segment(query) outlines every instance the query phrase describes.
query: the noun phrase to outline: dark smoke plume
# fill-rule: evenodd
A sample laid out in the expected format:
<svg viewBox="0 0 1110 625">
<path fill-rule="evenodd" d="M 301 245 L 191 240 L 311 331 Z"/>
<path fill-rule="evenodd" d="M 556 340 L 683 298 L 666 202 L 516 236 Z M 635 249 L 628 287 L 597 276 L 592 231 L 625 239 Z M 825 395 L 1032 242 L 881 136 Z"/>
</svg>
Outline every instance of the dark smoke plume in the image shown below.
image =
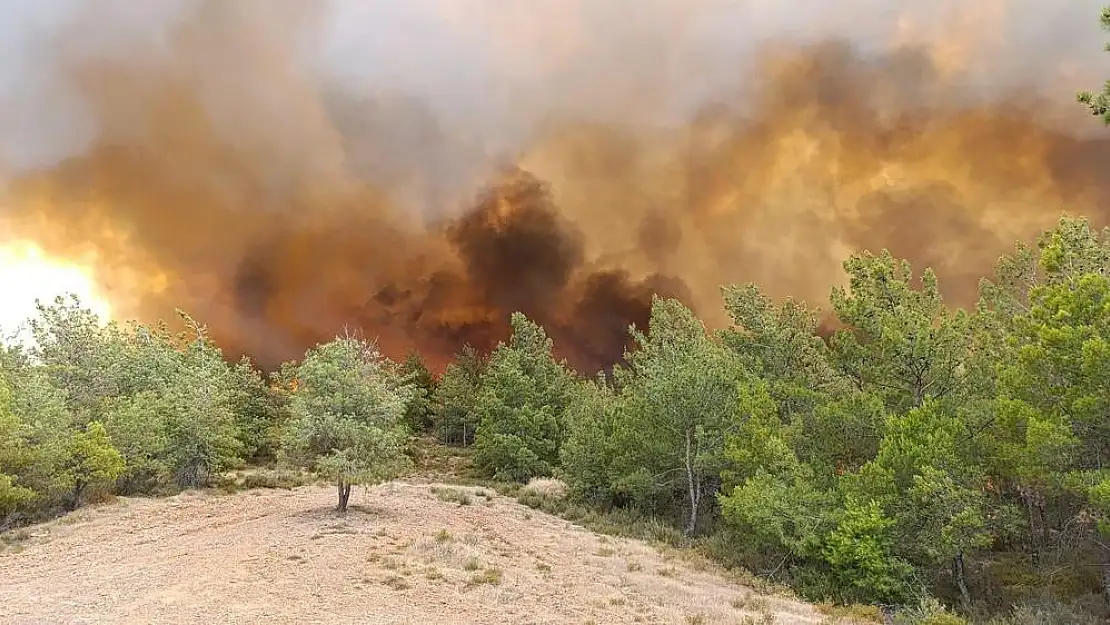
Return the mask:
<svg viewBox="0 0 1110 625">
<path fill-rule="evenodd" d="M 176 306 L 208 321 L 221 343 L 271 366 L 350 325 L 379 338 L 387 354 L 417 347 L 439 365 L 465 342 L 486 349 L 505 337 L 508 314 L 519 310 L 547 326 L 563 354 L 584 371 L 603 367 L 621 356 L 630 323 L 644 325 L 652 293 L 680 296 L 712 323 L 722 323 L 718 285 L 755 280 L 775 296 L 795 295 L 820 302 L 841 279 L 840 262 L 852 250 L 881 247 L 937 270 L 951 299 L 965 305 L 974 297 L 976 280 L 1013 241 L 1049 225 L 1065 210 L 1105 221 L 1110 205 L 1110 139 L 1071 102 L 1074 90 L 1102 80 L 1096 0 L 1054 5 L 1027 0 L 976 4 L 861 1 L 831 8 L 820 2 L 765 3 L 754 0 L 534 0 L 423 0 L 286 2 L 196 0 L 16 2 L 0 7 L 0 53 L 12 61 L 0 70 L 0 225 L 62 257 L 96 250 L 98 278 L 121 316 L 168 317 Z"/>
</svg>

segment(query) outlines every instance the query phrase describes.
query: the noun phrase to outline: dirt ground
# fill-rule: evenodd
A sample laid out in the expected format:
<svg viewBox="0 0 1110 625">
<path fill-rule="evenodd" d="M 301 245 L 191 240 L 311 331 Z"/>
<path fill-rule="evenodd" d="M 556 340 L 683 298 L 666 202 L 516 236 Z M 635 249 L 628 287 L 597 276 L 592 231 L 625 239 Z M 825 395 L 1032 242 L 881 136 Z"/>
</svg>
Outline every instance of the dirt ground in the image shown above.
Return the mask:
<svg viewBox="0 0 1110 625">
<path fill-rule="evenodd" d="M 394 483 L 353 492 L 352 509 L 345 518 L 333 514 L 334 491 L 319 486 L 290 490 L 255 490 L 236 494 L 188 493 L 167 499 L 123 499 L 26 530 L 0 554 L 0 623 L 27 625 L 95 624 L 358 624 L 605 625 L 622 623 L 796 625 L 822 623 L 823 617 L 809 605 L 774 597 L 762 597 L 705 568 L 637 541 L 604 537 L 481 489 Z M 469 505 L 448 500 L 461 491 L 468 493 Z"/>
</svg>

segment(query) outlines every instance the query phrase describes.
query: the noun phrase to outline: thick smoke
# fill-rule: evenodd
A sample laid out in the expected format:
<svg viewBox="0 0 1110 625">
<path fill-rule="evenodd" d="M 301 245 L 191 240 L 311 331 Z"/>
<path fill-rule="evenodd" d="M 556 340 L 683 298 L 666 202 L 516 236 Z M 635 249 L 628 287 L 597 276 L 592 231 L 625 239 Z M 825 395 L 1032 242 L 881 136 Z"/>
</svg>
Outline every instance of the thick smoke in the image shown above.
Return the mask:
<svg viewBox="0 0 1110 625">
<path fill-rule="evenodd" d="M 1072 101 L 1075 90 L 1104 80 L 1097 12 L 1102 1 L 850 2 L 727 0 L 333 0 L 329 2 L 241 0 L 11 0 L 0 8 L 0 205 L 9 228 L 60 256 L 96 251 L 98 276 L 121 314 L 164 318 L 179 306 L 208 321 L 221 342 L 270 366 L 347 326 L 359 327 L 395 355 L 414 347 L 441 361 L 466 341 L 484 348 L 505 337 L 507 314 L 518 309 L 548 326 L 565 355 L 585 370 L 619 358 L 629 323 L 644 324 L 651 293 L 677 294 L 713 323 L 722 321 L 717 286 L 755 279 L 773 293 L 822 301 L 841 278 L 840 262 L 852 249 L 884 247 L 938 271 L 954 301 L 970 302 L 976 281 L 1016 237 L 1028 237 L 1068 210 L 1104 221 L 1110 202 L 1110 140 Z"/>
</svg>

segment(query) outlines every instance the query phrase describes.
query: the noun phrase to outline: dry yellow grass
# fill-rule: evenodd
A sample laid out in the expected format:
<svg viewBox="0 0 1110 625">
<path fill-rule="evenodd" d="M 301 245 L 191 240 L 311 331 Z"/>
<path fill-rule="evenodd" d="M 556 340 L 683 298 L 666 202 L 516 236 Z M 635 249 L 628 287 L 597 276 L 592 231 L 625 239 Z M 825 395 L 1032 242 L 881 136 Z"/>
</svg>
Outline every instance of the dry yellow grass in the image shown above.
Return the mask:
<svg viewBox="0 0 1110 625">
<path fill-rule="evenodd" d="M 529 492 L 544 497 L 555 499 L 561 499 L 567 496 L 568 489 L 567 485 L 563 482 L 559 480 L 550 478 L 532 478 L 521 490 L 524 492 Z"/>
<path fill-rule="evenodd" d="M 0 556 L 0 623 L 26 625 L 97 623 L 286 623 L 459 625 L 620 623 L 705 624 L 765 623 L 770 614 L 779 625 L 817 624 L 825 618 L 810 605 L 776 597 L 760 597 L 709 569 L 664 558 L 656 548 L 638 541 L 603 537 L 496 495 L 481 505 L 460 505 L 435 496 L 428 485 L 395 483 L 356 492 L 346 518 L 333 515 L 334 492 L 324 487 L 252 491 L 229 495 L 196 492 L 165 499 L 122 499 L 113 504 L 82 511 L 75 522 L 57 521 L 25 531 L 17 549 Z"/>
</svg>

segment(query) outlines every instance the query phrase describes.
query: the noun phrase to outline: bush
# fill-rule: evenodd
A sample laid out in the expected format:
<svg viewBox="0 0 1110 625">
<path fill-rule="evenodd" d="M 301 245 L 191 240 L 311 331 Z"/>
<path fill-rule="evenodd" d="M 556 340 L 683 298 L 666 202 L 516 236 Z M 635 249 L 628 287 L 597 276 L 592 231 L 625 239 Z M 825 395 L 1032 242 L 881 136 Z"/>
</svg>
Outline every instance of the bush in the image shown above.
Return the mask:
<svg viewBox="0 0 1110 625">
<path fill-rule="evenodd" d="M 931 597 L 924 597 L 918 605 L 900 612 L 894 618 L 895 625 L 967 625 L 967 621 L 963 618 L 952 613 L 936 599 Z"/>
<path fill-rule="evenodd" d="M 526 493 L 533 494 L 540 497 L 558 500 L 566 498 L 568 492 L 568 488 L 566 484 L 560 480 L 549 478 L 532 478 L 525 486 L 521 488 L 521 493 Z"/>
</svg>

